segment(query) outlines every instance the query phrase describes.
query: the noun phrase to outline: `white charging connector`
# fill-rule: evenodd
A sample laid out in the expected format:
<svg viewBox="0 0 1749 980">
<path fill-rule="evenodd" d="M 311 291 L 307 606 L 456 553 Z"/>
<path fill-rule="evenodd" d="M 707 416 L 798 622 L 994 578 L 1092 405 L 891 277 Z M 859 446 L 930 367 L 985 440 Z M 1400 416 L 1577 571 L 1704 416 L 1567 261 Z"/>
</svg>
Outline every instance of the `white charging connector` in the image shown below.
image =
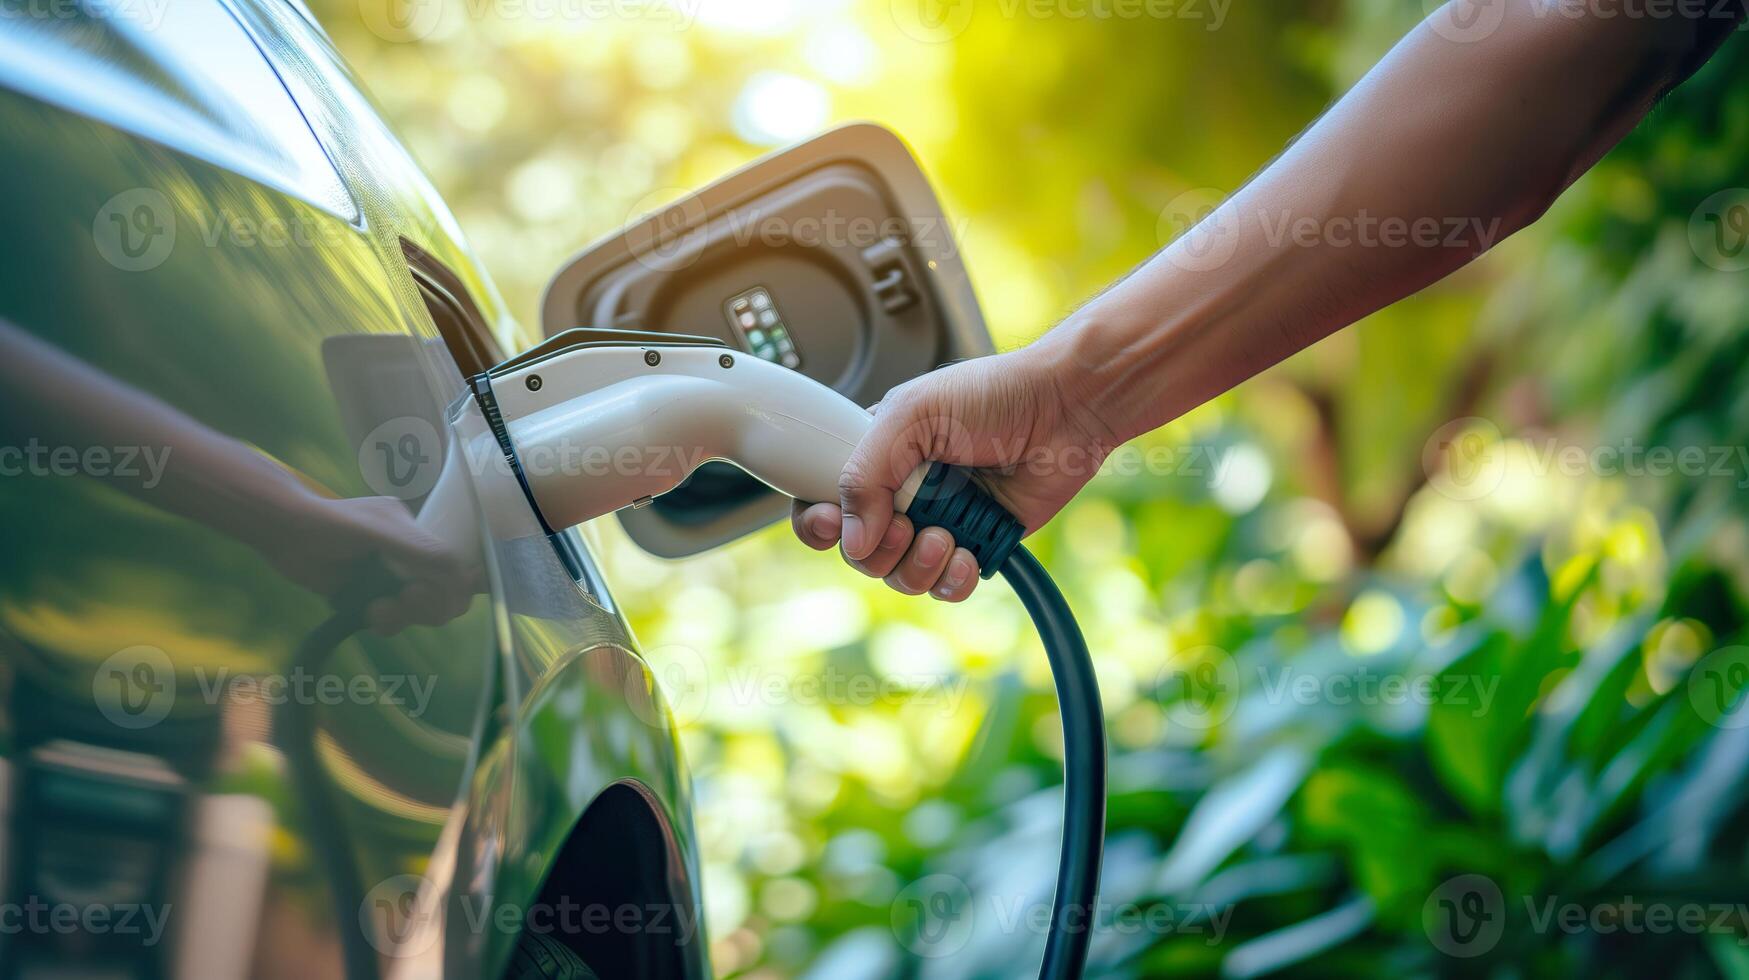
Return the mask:
<svg viewBox="0 0 1749 980">
<path fill-rule="evenodd" d="M 490 380 L 498 411 L 533 499 L 550 527 L 557 531 L 648 500 L 674 489 L 703 462 L 728 461 L 787 496 L 808 502 L 837 501 L 839 477 L 853 450 L 872 423 L 872 415 L 832 389 L 800 373 L 749 355 L 705 345 L 661 346 L 585 345 L 519 365 Z M 895 503 L 900 513 L 909 507 L 929 468 L 923 465 L 910 477 Z"/>
<path fill-rule="evenodd" d="M 845 464 L 873 421 L 870 413 L 828 387 L 794 371 L 706 340 L 581 330 L 557 338 L 472 381 L 475 400 L 458 431 L 462 446 L 446 463 L 500 452 L 549 534 L 648 500 L 674 489 L 705 461 L 726 460 L 790 497 L 809 502 L 836 501 Z M 1018 544 L 1026 529 L 963 470 L 929 462 L 912 473 L 894 504 L 920 528 L 943 527 L 976 558 L 986 577 L 1001 573 L 1013 585 L 1040 633 L 1056 682 L 1064 733 L 1065 821 L 1057 891 L 1040 976 L 1058 980 L 1079 976 L 1086 962 L 1102 852 L 1105 796 L 1105 748 L 1098 690 L 1085 644 L 1063 597 L 1037 560 Z M 432 525 L 450 523 L 464 499 L 452 486 L 431 494 Z M 497 503 L 484 499 L 488 526 L 509 509 L 500 492 Z"/>
</svg>

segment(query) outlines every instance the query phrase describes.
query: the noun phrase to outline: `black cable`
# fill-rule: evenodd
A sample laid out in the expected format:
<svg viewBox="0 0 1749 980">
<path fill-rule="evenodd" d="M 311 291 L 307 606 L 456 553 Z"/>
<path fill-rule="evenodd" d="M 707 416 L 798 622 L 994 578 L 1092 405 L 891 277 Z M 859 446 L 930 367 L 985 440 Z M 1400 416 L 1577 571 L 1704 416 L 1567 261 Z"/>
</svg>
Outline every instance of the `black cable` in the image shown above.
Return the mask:
<svg viewBox="0 0 1749 980">
<path fill-rule="evenodd" d="M 304 811 L 311 850 L 326 878 L 339 920 L 336 926 L 341 941 L 344 976 L 351 980 L 372 980 L 379 975 L 379 959 L 368 930 L 370 917 L 364 906 L 366 892 L 350 847 L 340 801 L 320 761 L 317 745 L 316 706 L 289 697 L 275 711 L 274 718 L 295 800 Z M 322 676 L 329 658 L 340 646 L 367 626 L 366 610 L 371 600 L 398 592 L 401 581 L 374 556 L 358 564 L 334 598 L 332 615 L 303 638 L 296 648 L 292 665 Z"/>
<path fill-rule="evenodd" d="M 906 511 L 916 527 L 941 527 L 953 534 L 956 546 L 966 548 L 978 562 L 986 579 L 1000 572 L 1022 601 L 1045 648 L 1055 683 L 1063 728 L 1065 817 L 1056 893 L 1040 977 L 1044 980 L 1065 980 L 1082 976 L 1091 939 L 1104 839 L 1106 759 L 1102 706 L 1087 646 L 1065 598 L 1037 559 L 1019 544 L 1026 528 L 981 487 L 970 471 L 934 462 Z"/>
<path fill-rule="evenodd" d="M 1025 547 L 1016 546 L 999 569 L 1025 607 L 1044 646 L 1055 684 L 1063 730 L 1064 772 L 1064 823 L 1056 893 L 1040 975 L 1041 980 L 1067 980 L 1083 975 L 1092 935 L 1103 849 L 1106 802 L 1106 759 L 1102 707 L 1089 653 L 1082 635 L 1062 593 L 1036 558 Z"/>
</svg>

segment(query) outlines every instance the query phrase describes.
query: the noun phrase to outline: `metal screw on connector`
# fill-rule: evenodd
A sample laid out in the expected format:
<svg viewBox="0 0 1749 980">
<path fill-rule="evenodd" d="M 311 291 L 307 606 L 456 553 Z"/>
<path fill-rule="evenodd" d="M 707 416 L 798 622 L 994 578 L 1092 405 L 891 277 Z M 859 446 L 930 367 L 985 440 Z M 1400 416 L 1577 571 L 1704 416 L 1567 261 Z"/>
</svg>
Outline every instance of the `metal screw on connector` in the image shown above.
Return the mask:
<svg viewBox="0 0 1749 980">
<path fill-rule="evenodd" d="M 654 350 L 650 350 L 645 352 L 644 359 L 646 364 L 653 367 L 659 365 L 661 361 L 661 356 L 659 352 Z"/>
<path fill-rule="evenodd" d="M 530 375 L 526 380 L 526 387 L 532 392 L 538 392 L 542 388 L 544 383 L 542 377 L 538 375 Z"/>
<path fill-rule="evenodd" d="M 719 365 L 726 370 L 732 368 L 734 364 L 734 360 L 732 356 L 728 354 L 724 354 L 719 357 Z"/>
</svg>

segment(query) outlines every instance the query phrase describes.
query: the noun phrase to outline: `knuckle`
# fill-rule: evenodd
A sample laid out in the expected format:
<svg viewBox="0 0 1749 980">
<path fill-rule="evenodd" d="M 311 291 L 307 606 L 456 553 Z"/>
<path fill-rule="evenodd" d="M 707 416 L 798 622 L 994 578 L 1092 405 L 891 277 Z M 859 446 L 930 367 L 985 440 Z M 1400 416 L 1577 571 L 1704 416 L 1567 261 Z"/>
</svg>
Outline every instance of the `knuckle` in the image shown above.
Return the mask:
<svg viewBox="0 0 1749 980">
<path fill-rule="evenodd" d="M 924 590 L 917 588 L 910 579 L 910 569 L 903 564 L 884 579 L 887 585 L 896 591 L 909 595 L 918 595 Z"/>
<path fill-rule="evenodd" d="M 870 489 L 866 463 L 860 457 L 853 457 L 840 474 L 838 482 L 838 489 L 845 498 L 854 499 L 860 497 Z"/>
</svg>

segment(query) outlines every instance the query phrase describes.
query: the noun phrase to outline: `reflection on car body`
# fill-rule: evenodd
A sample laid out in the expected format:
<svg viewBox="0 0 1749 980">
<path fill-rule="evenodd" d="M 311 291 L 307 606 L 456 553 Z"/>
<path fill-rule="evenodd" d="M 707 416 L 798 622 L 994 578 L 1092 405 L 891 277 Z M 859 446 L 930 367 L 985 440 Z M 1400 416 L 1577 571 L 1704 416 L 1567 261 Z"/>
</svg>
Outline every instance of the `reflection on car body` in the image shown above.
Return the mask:
<svg viewBox="0 0 1749 980">
<path fill-rule="evenodd" d="M 0 620 L 0 976 L 502 976 L 536 915 L 564 905 L 666 907 L 687 929 L 547 930 L 542 937 L 606 976 L 704 973 L 688 789 L 668 714 L 582 538 L 492 527 L 475 553 L 447 556 L 422 534 L 416 519 L 449 452 L 464 370 L 490 351 L 532 340 L 508 317 L 427 181 L 372 112 L 325 39 L 294 6 L 272 0 L 173 3 L 155 29 L 97 12 L 0 21 L 0 115 L 13 186 L 0 200 L 11 242 L 0 281 L 0 445 L 21 450 L 0 481 L 0 512 L 9 515 Z M 489 467 L 471 473 L 478 493 L 503 476 Z"/>
</svg>

